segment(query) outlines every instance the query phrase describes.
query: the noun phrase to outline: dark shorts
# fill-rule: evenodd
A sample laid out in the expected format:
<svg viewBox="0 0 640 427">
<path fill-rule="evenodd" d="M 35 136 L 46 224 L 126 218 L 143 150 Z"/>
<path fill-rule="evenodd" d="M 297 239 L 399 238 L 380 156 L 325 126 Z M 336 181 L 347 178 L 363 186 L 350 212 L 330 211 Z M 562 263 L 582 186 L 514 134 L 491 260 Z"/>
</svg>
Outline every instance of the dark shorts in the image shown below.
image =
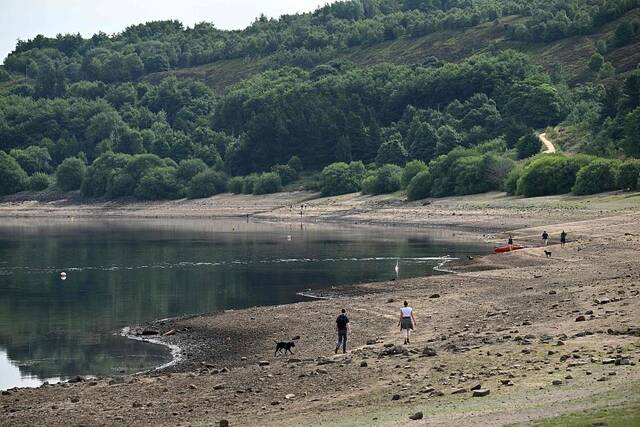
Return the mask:
<svg viewBox="0 0 640 427">
<path fill-rule="evenodd" d="M 413 323 L 411 318 L 409 317 L 403 317 L 401 321 L 401 330 L 406 330 L 413 329 Z"/>
</svg>

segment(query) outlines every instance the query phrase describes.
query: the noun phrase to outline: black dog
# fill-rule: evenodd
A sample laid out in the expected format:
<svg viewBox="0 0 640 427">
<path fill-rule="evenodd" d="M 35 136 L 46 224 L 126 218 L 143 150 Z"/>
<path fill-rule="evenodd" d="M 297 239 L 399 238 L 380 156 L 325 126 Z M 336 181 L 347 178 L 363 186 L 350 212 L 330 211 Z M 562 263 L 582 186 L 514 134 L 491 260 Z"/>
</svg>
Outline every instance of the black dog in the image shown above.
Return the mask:
<svg viewBox="0 0 640 427">
<path fill-rule="evenodd" d="M 284 354 L 287 355 L 287 351 L 292 354 L 294 354 L 291 349 L 295 347 L 295 343 L 293 341 L 285 342 L 277 342 L 273 341 L 276 343 L 276 347 L 274 355 L 276 355 L 284 350 Z"/>
<path fill-rule="evenodd" d="M 551 251 L 544 250 L 544 252 L 547 258 L 550 257 L 551 257 L 552 253 Z"/>
</svg>

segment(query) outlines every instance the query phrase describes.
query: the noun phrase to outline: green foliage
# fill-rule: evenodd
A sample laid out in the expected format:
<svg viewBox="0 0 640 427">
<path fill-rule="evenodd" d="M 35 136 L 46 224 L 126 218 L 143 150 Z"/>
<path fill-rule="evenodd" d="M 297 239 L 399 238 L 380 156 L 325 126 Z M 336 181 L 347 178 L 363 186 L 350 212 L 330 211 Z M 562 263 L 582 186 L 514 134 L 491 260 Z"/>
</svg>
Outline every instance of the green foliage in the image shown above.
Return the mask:
<svg viewBox="0 0 640 427">
<path fill-rule="evenodd" d="M 351 193 L 359 191 L 361 187 L 361 181 L 364 175 L 365 171 L 364 165 L 360 162 L 353 162 L 349 164 L 342 162 L 338 162 L 327 166 L 322 170 L 320 181 L 320 190 L 323 196 L 330 196 Z"/>
<path fill-rule="evenodd" d="M 616 173 L 617 165 L 611 161 L 602 159 L 598 159 L 581 168 L 578 172 L 576 178 L 572 191 L 575 195 L 585 195 L 598 193 L 615 189 L 616 185 Z"/>
<path fill-rule="evenodd" d="M 419 160 L 412 160 L 405 165 L 402 175 L 401 183 L 403 188 L 407 188 L 407 187 L 413 178 L 415 176 L 419 173 L 427 169 L 427 165 L 423 161 Z"/>
<path fill-rule="evenodd" d="M 506 193 L 510 195 L 516 195 L 518 192 L 518 182 L 523 172 L 523 165 L 518 165 L 514 167 L 510 171 L 506 176 L 504 181 L 503 188 Z"/>
<path fill-rule="evenodd" d="M 128 166 L 131 156 L 123 154 L 110 152 L 106 152 L 97 158 L 88 168 L 81 189 L 83 196 L 96 197 L 105 196 L 113 184 L 115 177 L 119 175 L 122 170 Z M 132 180 L 137 181 L 132 175 Z"/>
<path fill-rule="evenodd" d="M 50 164 L 52 160 L 47 148 L 38 146 L 30 146 L 24 149 L 12 149 L 9 154 L 14 157 L 27 174 L 31 175 L 37 172 L 43 172 L 48 173 L 52 171 L 51 165 Z"/>
<path fill-rule="evenodd" d="M 229 179 L 228 184 L 228 191 L 234 194 L 239 194 L 243 193 L 244 179 L 243 177 L 233 177 Z"/>
<path fill-rule="evenodd" d="M 634 34 L 634 30 L 632 24 L 628 21 L 624 21 L 617 26 L 615 30 L 613 41 L 614 46 L 619 47 L 624 46 L 630 43 L 633 38 Z"/>
<path fill-rule="evenodd" d="M 45 190 L 50 186 L 51 182 L 50 177 L 45 173 L 41 172 L 37 172 L 30 176 L 28 183 L 29 190 L 34 191 L 41 191 Z"/>
<path fill-rule="evenodd" d="M 426 169 L 421 171 L 412 178 L 407 188 L 407 195 L 409 200 L 412 201 L 422 199 L 430 196 L 431 192 L 431 188 L 432 182 L 431 175 L 428 169 Z"/>
<path fill-rule="evenodd" d="M 300 158 L 296 155 L 295 155 L 291 157 L 287 163 L 287 167 L 288 166 L 293 169 L 299 173 L 303 171 L 304 169 L 303 164 Z"/>
<path fill-rule="evenodd" d="M 401 167 L 394 164 L 387 164 L 374 171 L 372 171 L 366 175 L 362 182 L 362 193 L 367 194 L 376 195 L 381 194 L 392 193 L 401 189 L 401 182 L 403 169 Z"/>
<path fill-rule="evenodd" d="M 176 174 L 177 178 L 183 182 L 186 183 L 192 180 L 192 178 L 208 169 L 207 164 L 199 159 L 189 159 L 180 161 Z"/>
<path fill-rule="evenodd" d="M 280 177 L 282 185 L 286 185 L 298 179 L 299 175 L 297 170 L 287 165 L 275 165 L 271 167 L 271 171 L 275 173 Z"/>
<path fill-rule="evenodd" d="M 640 157 L 640 107 L 637 107 L 624 118 L 624 138 L 622 141 L 622 147 L 625 153 L 629 156 Z"/>
<path fill-rule="evenodd" d="M 546 154 L 535 158 L 525 165 L 517 184 L 517 193 L 527 197 L 569 193 L 574 185 L 576 180 L 576 176 L 579 170 L 595 159 L 593 157 L 583 155 L 567 156 L 559 154 Z"/>
<path fill-rule="evenodd" d="M 271 173 L 264 173 L 258 176 L 255 181 L 253 188 L 253 193 L 258 195 L 265 194 L 269 194 L 278 192 L 282 190 L 282 183 L 280 177 L 277 173 L 269 172 Z"/>
<path fill-rule="evenodd" d="M 604 63 L 604 59 L 602 55 L 600 53 L 596 52 L 591 57 L 589 61 L 589 68 L 594 72 L 599 72 L 601 68 Z"/>
<path fill-rule="evenodd" d="M 624 190 L 637 190 L 638 181 L 640 180 L 640 160 L 632 159 L 633 160 L 628 160 L 621 163 L 618 172 L 617 188 Z"/>
<path fill-rule="evenodd" d="M 182 189 L 177 178 L 177 171 L 175 168 L 163 166 L 164 167 L 154 167 L 147 170 L 141 178 L 135 189 L 135 195 L 137 198 L 150 200 L 165 199 L 174 199 L 180 197 Z"/>
<path fill-rule="evenodd" d="M 226 191 L 227 187 L 227 179 L 223 172 L 210 169 L 208 169 L 194 176 L 189 183 L 187 193 L 189 198 L 195 199 L 196 198 L 206 198 Z"/>
<path fill-rule="evenodd" d="M 375 161 L 378 166 L 381 166 L 387 164 L 393 164 L 403 166 L 407 162 L 408 154 L 402 143 L 402 138 L 400 134 L 396 133 L 390 137 L 390 139 L 383 143 L 378 149 Z"/>
<path fill-rule="evenodd" d="M 535 155 L 540 152 L 542 144 L 537 135 L 532 133 L 528 133 L 520 138 L 516 144 L 516 148 L 517 154 L 518 159 L 525 159 Z"/>
<path fill-rule="evenodd" d="M 80 189 L 86 172 L 86 166 L 84 162 L 78 158 L 74 157 L 65 159 L 56 170 L 56 182 L 58 187 L 63 191 L 71 191 Z"/>
<path fill-rule="evenodd" d="M 13 194 L 25 190 L 27 187 L 28 181 L 28 177 L 25 171 L 20 166 L 16 160 L 5 152 L 0 151 L 0 195 L 4 195 Z"/>
<path fill-rule="evenodd" d="M 256 181 L 257 183 L 258 175 L 256 174 L 251 174 L 245 177 L 244 177 L 242 190 L 242 194 L 253 194 L 254 192 Z"/>
</svg>

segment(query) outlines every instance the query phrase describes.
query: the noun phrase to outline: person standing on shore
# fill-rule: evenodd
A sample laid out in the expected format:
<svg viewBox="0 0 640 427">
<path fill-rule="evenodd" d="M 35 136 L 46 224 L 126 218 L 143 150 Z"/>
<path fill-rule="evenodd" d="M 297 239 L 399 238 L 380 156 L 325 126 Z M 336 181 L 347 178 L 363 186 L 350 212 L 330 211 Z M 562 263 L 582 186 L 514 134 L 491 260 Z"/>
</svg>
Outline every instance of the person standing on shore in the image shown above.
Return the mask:
<svg viewBox="0 0 640 427">
<path fill-rule="evenodd" d="M 566 243 L 567 234 L 563 229 L 560 235 L 561 248 L 562 247 L 564 247 Z"/>
<path fill-rule="evenodd" d="M 336 320 L 336 328 L 338 336 L 334 353 L 338 354 L 337 353 L 341 345 L 344 354 L 346 351 L 347 337 L 351 330 L 350 326 L 349 319 L 346 315 L 346 310 L 342 308 L 341 313 Z"/>
<path fill-rule="evenodd" d="M 509 246 L 513 245 L 513 236 L 511 235 L 510 234 L 508 240 L 508 244 Z"/>
<path fill-rule="evenodd" d="M 404 306 L 400 310 L 400 318 L 399 323 L 403 336 L 404 340 L 404 344 L 410 344 L 411 331 L 415 329 L 416 323 L 414 313 L 412 308 L 408 306 L 408 302 L 404 300 Z"/>
<path fill-rule="evenodd" d="M 549 241 L 549 235 L 545 229 L 542 234 L 542 239 L 544 243 L 545 246 L 547 246 Z"/>
</svg>

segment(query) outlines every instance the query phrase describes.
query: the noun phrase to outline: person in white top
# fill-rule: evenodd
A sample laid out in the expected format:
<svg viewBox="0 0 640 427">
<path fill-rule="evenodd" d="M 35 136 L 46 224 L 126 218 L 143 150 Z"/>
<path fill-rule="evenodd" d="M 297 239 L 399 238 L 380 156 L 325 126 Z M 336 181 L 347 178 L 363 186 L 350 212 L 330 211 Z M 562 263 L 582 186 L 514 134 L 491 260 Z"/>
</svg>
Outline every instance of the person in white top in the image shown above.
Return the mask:
<svg viewBox="0 0 640 427">
<path fill-rule="evenodd" d="M 404 300 L 404 306 L 400 310 L 400 316 L 399 325 L 401 329 L 404 339 L 404 345 L 409 344 L 410 342 L 411 331 L 415 329 L 416 325 L 416 322 L 413 310 L 412 308 L 408 306 L 408 302 Z"/>
</svg>

